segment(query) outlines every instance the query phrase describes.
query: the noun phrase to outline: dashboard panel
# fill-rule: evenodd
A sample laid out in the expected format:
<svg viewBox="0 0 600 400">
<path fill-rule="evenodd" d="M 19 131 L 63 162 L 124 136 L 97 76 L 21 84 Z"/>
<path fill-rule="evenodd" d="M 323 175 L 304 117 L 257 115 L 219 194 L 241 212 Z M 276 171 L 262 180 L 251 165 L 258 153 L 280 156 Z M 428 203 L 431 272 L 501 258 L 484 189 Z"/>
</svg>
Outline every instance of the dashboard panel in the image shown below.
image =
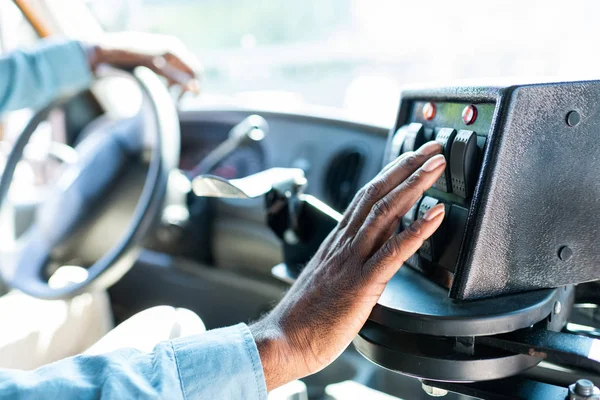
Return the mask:
<svg viewBox="0 0 600 400">
<path fill-rule="evenodd" d="M 412 150 L 430 138 L 442 143 L 448 161 L 445 176 L 426 192 L 416 207 L 402 219 L 405 225 L 439 202 L 445 204 L 447 212 L 443 225 L 407 263 L 449 290 L 448 295 L 455 300 L 474 300 L 539 289 L 553 288 L 597 280 L 600 257 L 597 244 L 600 238 L 596 219 L 589 216 L 598 214 L 600 191 L 598 176 L 600 146 L 597 135 L 600 118 L 600 81 L 525 82 L 495 81 L 490 85 L 409 89 L 402 92 L 396 125 L 388 140 L 387 159 Z"/>
<path fill-rule="evenodd" d="M 195 142 L 203 140 L 213 146 L 226 139 L 230 129 L 251 114 L 258 114 L 265 118 L 269 125 L 269 132 L 261 144 L 263 155 L 264 168 L 281 167 L 296 167 L 304 170 L 308 180 L 307 192 L 322 199 L 326 198 L 326 176 L 332 162 L 336 156 L 350 149 L 359 149 L 364 156 L 364 163 L 357 173 L 358 177 L 357 182 L 360 187 L 379 172 L 382 164 L 389 128 L 379 127 L 330 118 L 253 110 L 233 110 L 210 110 L 182 111 L 180 115 L 182 138 L 182 155 L 186 158 Z"/>
<path fill-rule="evenodd" d="M 180 111 L 183 168 L 188 167 L 226 138 L 230 129 L 249 115 L 257 114 L 266 119 L 270 131 L 260 143 L 261 168 L 266 169 L 274 167 L 296 167 L 304 170 L 308 181 L 306 192 L 330 204 L 338 203 L 336 208 L 341 211 L 356 191 L 378 173 L 382 166 L 389 129 L 330 118 L 262 111 L 258 110 L 219 110 Z M 263 199 L 246 200 L 224 199 L 211 199 L 211 217 L 212 262 L 219 267 L 249 270 L 270 275 L 271 268 L 282 261 L 282 251 L 280 241 L 265 224 L 266 219 Z M 237 151 L 235 155 L 239 164 L 247 153 Z"/>
<path fill-rule="evenodd" d="M 263 148 L 261 144 L 256 142 L 252 142 L 243 145 L 228 156 L 211 171 L 212 174 L 228 179 L 240 178 L 257 173 L 265 169 L 266 162 Z M 223 141 L 227 138 L 228 131 L 223 132 L 223 130 L 217 128 L 216 132 L 208 135 L 190 135 L 182 136 L 182 144 L 179 167 L 182 171 L 190 173 L 203 159 Z"/>
</svg>

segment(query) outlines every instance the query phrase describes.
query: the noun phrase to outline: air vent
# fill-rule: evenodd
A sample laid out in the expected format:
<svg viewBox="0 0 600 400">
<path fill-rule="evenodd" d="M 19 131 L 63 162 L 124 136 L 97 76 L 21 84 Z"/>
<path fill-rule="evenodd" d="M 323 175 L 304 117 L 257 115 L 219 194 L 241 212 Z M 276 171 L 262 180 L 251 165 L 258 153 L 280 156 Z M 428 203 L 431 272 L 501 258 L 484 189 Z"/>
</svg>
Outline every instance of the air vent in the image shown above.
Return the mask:
<svg viewBox="0 0 600 400">
<path fill-rule="evenodd" d="M 355 148 L 353 149 L 345 149 L 335 155 L 330 164 L 326 174 L 324 186 L 326 202 L 333 208 L 338 211 L 343 212 L 349 204 L 355 194 L 358 190 L 359 179 L 365 159 L 364 152 Z"/>
</svg>

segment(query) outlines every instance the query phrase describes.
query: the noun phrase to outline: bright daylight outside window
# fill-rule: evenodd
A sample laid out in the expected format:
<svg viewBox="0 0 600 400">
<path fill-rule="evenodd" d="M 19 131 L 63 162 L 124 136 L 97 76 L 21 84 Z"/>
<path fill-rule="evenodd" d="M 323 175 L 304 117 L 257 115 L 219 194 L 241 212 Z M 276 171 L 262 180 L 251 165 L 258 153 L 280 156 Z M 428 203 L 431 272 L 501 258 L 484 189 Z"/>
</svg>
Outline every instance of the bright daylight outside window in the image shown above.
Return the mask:
<svg viewBox="0 0 600 400">
<path fill-rule="evenodd" d="M 600 2 L 593 0 L 574 0 L 558 4 L 549 0 L 526 1 L 462 1 L 430 0 L 425 2 L 393 0 L 307 0 L 298 2 L 283 0 L 87 0 L 90 7 L 107 31 L 134 30 L 176 35 L 198 54 L 206 67 L 205 94 L 197 101 L 203 103 L 233 103 L 248 106 L 307 111 L 318 106 L 341 110 L 347 118 L 390 127 L 394 121 L 400 88 L 406 84 L 442 82 L 458 79 L 488 77 L 593 74 L 597 68 L 597 21 L 600 14 Z M 569 18 L 570 13 L 565 7 L 576 11 L 576 18 Z"/>
</svg>

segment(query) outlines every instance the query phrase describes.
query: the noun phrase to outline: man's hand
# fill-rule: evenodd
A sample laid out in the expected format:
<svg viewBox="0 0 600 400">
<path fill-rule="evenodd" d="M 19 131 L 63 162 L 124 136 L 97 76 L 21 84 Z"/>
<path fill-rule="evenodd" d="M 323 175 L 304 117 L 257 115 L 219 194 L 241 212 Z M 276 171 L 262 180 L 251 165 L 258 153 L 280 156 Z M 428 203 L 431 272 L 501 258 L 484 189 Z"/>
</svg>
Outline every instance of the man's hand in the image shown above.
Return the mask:
<svg viewBox="0 0 600 400">
<path fill-rule="evenodd" d="M 444 206 L 440 204 L 432 208 L 422 217 L 401 233 L 394 234 L 402 217 L 440 176 L 446 165 L 439 143 L 429 142 L 415 152 L 404 154 L 389 165 L 357 194 L 338 225 L 327 238 L 286 295 L 273 311 L 263 319 L 250 327 L 258 347 L 269 391 L 288 382 L 316 372 L 324 368 L 340 355 L 358 333 L 381 295 L 387 283 L 403 264 L 440 225 L 444 217 Z"/>
<path fill-rule="evenodd" d="M 89 45 L 88 60 L 91 70 L 95 72 L 96 68 L 102 64 L 108 64 L 116 67 L 131 68 L 138 66 L 145 66 L 167 79 L 169 86 L 176 85 L 181 86 L 183 92 L 188 91 L 198 95 L 200 88 L 199 81 L 202 68 L 200 63 L 185 47 L 182 42 L 175 38 L 170 36 L 141 33 L 119 33 L 106 35 L 96 44 Z"/>
</svg>

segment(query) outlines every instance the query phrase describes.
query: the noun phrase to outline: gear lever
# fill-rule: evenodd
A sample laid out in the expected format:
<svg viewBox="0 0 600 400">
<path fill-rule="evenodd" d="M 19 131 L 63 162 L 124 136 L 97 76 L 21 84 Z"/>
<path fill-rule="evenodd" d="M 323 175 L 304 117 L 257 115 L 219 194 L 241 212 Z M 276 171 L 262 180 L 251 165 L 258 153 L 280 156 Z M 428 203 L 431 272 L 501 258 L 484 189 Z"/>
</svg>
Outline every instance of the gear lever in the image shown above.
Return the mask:
<svg viewBox="0 0 600 400">
<path fill-rule="evenodd" d="M 258 115 L 251 115 L 236 125 L 230 130 L 228 138 L 218 146 L 205 157 L 188 173 L 188 177 L 192 179 L 198 175 L 207 174 L 211 171 L 228 156 L 240 147 L 246 144 L 263 140 L 268 132 L 268 123 L 264 118 Z"/>
<path fill-rule="evenodd" d="M 300 272 L 303 267 L 316 251 L 325 238 L 340 220 L 342 216 L 330 207 L 313 196 L 303 193 L 307 183 L 303 170 L 294 168 L 272 168 L 244 178 L 229 180 L 211 175 L 201 175 L 193 179 L 191 184 L 193 192 L 196 196 L 206 197 L 246 199 L 253 199 L 264 196 L 266 211 L 266 223 L 283 242 L 284 263 L 274 267 L 272 271 L 274 276 L 287 282 L 294 280 Z"/>
</svg>

